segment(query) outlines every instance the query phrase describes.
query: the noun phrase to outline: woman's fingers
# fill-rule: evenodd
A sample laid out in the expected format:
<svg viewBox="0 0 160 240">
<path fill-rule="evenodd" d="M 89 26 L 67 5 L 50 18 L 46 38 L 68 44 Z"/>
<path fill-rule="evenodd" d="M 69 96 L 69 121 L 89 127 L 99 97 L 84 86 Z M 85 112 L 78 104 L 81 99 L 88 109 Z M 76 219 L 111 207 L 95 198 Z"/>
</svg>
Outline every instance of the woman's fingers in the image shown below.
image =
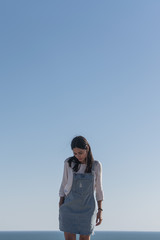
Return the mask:
<svg viewBox="0 0 160 240">
<path fill-rule="evenodd" d="M 100 225 L 103 219 L 98 216 L 97 217 L 96 222 L 96 226 Z"/>
</svg>

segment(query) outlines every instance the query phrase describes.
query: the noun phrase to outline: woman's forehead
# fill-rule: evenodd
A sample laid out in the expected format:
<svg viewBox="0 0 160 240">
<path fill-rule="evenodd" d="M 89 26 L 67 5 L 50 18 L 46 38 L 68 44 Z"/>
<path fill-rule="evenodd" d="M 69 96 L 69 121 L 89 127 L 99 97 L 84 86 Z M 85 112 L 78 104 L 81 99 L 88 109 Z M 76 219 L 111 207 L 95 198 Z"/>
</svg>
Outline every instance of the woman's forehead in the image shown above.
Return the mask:
<svg viewBox="0 0 160 240">
<path fill-rule="evenodd" d="M 73 152 L 82 152 L 86 150 L 84 149 L 78 148 L 76 147 L 77 148 L 73 148 Z"/>
</svg>

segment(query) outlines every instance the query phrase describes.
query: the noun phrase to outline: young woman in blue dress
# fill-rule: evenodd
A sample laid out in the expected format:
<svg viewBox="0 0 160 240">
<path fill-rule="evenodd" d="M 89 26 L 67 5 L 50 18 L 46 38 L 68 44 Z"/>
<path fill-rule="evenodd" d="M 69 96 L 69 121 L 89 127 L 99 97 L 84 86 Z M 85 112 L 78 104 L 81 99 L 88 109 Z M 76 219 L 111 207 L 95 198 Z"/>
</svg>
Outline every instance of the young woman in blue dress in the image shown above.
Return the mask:
<svg viewBox="0 0 160 240">
<path fill-rule="evenodd" d="M 60 230 L 64 232 L 65 240 L 76 240 L 76 234 L 80 235 L 79 240 L 90 240 L 90 236 L 94 231 L 94 227 L 100 225 L 102 221 L 102 203 L 103 199 L 102 178 L 102 166 L 100 162 L 95 160 L 92 155 L 91 148 L 88 142 L 85 138 L 81 136 L 77 136 L 72 140 L 71 144 L 71 148 L 73 152 L 73 156 L 65 160 L 64 165 L 64 169 L 62 181 L 60 188 L 59 194 L 60 198 L 59 205 L 59 226 Z"/>
</svg>

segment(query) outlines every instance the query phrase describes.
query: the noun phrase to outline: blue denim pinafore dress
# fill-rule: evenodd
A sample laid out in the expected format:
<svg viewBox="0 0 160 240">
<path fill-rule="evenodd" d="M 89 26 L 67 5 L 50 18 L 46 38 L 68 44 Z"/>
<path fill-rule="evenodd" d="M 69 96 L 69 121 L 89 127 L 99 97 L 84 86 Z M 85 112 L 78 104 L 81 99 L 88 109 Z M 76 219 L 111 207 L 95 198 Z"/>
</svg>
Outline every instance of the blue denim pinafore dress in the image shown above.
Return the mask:
<svg viewBox="0 0 160 240">
<path fill-rule="evenodd" d="M 94 165 L 93 163 L 92 172 L 90 173 L 86 173 L 82 174 L 78 173 L 73 173 L 73 182 L 71 190 L 67 196 L 65 198 L 64 203 L 60 206 L 59 213 L 59 227 L 61 231 L 78 234 L 86 235 L 90 235 L 93 233 L 96 221 L 96 214 L 97 212 L 96 207 L 96 203 L 94 191 L 94 174 L 93 169 Z"/>
</svg>

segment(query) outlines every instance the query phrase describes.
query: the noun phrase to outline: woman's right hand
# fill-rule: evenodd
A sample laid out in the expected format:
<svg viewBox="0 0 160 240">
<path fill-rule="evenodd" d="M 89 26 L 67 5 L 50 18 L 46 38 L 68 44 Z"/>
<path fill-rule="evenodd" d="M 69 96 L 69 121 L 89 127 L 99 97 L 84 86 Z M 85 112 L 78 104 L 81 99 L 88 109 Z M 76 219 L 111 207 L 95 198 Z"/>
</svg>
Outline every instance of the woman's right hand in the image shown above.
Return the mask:
<svg viewBox="0 0 160 240">
<path fill-rule="evenodd" d="M 59 204 L 59 208 L 64 202 L 64 197 L 60 197 Z"/>
</svg>

